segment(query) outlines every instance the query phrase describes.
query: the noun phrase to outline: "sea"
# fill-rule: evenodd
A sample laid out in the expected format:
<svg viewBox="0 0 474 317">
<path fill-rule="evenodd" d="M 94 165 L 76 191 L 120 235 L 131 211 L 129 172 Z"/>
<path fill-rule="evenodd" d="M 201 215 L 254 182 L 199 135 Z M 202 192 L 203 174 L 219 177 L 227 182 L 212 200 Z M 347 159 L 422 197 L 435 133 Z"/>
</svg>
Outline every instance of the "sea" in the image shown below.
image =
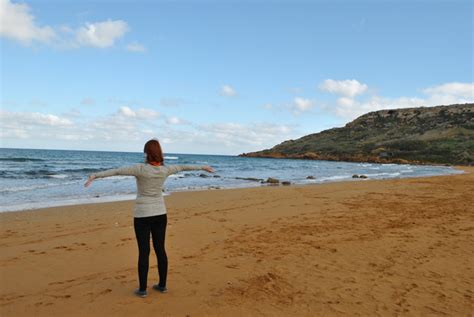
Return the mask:
<svg viewBox="0 0 474 317">
<path fill-rule="evenodd" d="M 142 163 L 144 159 L 143 153 L 125 152 L 86 151 L 0 148 L 0 212 L 16 211 L 56 206 L 115 201 L 135 199 L 136 186 L 134 177 L 124 176 L 117 176 L 96 180 L 88 189 L 83 186 L 89 174 L 99 171 Z M 268 186 L 260 181 L 271 177 L 297 185 L 319 184 L 342 181 L 367 181 L 351 178 L 355 174 L 364 174 L 370 179 L 387 179 L 455 174 L 463 172 L 446 166 L 427 166 L 321 161 L 237 157 L 239 156 L 165 153 L 166 165 L 181 164 L 211 165 L 215 171 L 213 175 L 202 171 L 189 171 L 171 175 L 165 183 L 165 195 L 180 191 L 207 190 Z"/>
</svg>

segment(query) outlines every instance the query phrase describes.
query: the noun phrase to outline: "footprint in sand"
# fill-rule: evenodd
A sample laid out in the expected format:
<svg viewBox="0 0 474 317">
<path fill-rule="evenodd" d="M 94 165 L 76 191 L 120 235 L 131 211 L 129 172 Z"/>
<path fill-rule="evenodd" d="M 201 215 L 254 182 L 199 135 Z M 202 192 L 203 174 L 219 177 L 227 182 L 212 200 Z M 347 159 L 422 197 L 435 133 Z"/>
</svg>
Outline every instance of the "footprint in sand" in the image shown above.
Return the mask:
<svg viewBox="0 0 474 317">
<path fill-rule="evenodd" d="M 225 266 L 226 268 L 235 269 L 239 268 L 237 264 L 230 264 Z"/>
<path fill-rule="evenodd" d="M 112 292 L 112 289 L 106 289 L 100 292 L 98 293 L 101 295 L 102 295 Z"/>
<path fill-rule="evenodd" d="M 67 294 L 65 295 L 49 295 L 55 298 L 63 298 L 68 299 L 72 297 L 72 295 Z"/>
<path fill-rule="evenodd" d="M 125 275 L 119 275 L 114 278 L 116 279 L 122 279 L 128 277 Z"/>
</svg>

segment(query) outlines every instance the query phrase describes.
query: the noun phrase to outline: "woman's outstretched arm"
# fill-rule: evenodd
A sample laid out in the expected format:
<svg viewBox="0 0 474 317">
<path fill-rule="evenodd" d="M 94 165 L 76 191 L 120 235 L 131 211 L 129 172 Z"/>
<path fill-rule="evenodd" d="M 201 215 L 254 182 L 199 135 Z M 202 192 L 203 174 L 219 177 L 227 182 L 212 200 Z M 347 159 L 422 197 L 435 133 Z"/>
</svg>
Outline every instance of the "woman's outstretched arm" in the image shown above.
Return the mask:
<svg viewBox="0 0 474 317">
<path fill-rule="evenodd" d="M 167 172 L 168 175 L 174 174 L 182 171 L 201 170 L 208 171 L 206 172 L 213 173 L 214 171 L 211 166 L 191 165 L 170 165 L 168 166 L 167 167 L 168 171 Z"/>
<path fill-rule="evenodd" d="M 90 186 L 90 185 L 94 180 L 94 179 L 107 177 L 119 175 L 128 176 L 137 176 L 139 173 L 139 166 L 141 165 L 135 165 L 133 166 L 120 168 L 112 169 L 107 170 L 89 175 L 88 179 L 84 185 L 86 187 Z"/>
</svg>

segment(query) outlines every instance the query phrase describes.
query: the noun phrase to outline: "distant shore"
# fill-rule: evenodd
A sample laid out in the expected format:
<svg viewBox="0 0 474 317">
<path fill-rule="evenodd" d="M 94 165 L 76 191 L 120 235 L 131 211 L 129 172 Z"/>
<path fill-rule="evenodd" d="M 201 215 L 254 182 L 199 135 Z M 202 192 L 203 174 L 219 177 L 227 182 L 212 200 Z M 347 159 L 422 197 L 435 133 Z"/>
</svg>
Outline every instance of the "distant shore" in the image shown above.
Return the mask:
<svg viewBox="0 0 474 317">
<path fill-rule="evenodd" d="M 175 316 L 238 316 L 261 315 L 267 316 L 362 315 L 446 315 L 467 316 L 474 311 L 474 272 L 472 268 L 474 231 L 473 197 L 474 187 L 474 167 L 460 167 L 467 173 L 430 177 L 331 183 L 322 185 L 265 187 L 212 191 L 178 192 L 166 197 L 169 216 L 167 247 L 170 264 L 168 294 L 150 293 L 146 299 L 135 298 L 131 293 L 137 285 L 136 268 L 137 252 L 133 229 L 132 201 L 68 206 L 0 214 L 1 267 L 0 315 L 5 316 L 148 316 L 152 314 Z M 156 281 L 156 260 L 152 251 L 150 262 L 149 285 Z"/>
</svg>

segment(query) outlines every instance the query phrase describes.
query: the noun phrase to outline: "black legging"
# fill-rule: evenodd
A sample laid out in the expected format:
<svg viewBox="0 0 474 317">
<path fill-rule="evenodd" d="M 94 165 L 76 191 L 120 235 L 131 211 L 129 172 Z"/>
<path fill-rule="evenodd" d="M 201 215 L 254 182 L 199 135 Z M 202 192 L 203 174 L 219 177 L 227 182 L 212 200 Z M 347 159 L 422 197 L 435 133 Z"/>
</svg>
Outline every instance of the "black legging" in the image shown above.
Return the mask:
<svg viewBox="0 0 474 317">
<path fill-rule="evenodd" d="M 153 242 L 153 246 L 157 257 L 159 278 L 159 286 L 165 287 L 166 285 L 168 262 L 165 247 L 165 238 L 167 222 L 167 214 L 140 218 L 134 218 L 134 226 L 139 252 L 138 266 L 139 284 L 140 291 L 146 290 L 147 286 L 147 280 L 149 264 L 150 244 L 150 231 L 151 233 Z"/>
</svg>

